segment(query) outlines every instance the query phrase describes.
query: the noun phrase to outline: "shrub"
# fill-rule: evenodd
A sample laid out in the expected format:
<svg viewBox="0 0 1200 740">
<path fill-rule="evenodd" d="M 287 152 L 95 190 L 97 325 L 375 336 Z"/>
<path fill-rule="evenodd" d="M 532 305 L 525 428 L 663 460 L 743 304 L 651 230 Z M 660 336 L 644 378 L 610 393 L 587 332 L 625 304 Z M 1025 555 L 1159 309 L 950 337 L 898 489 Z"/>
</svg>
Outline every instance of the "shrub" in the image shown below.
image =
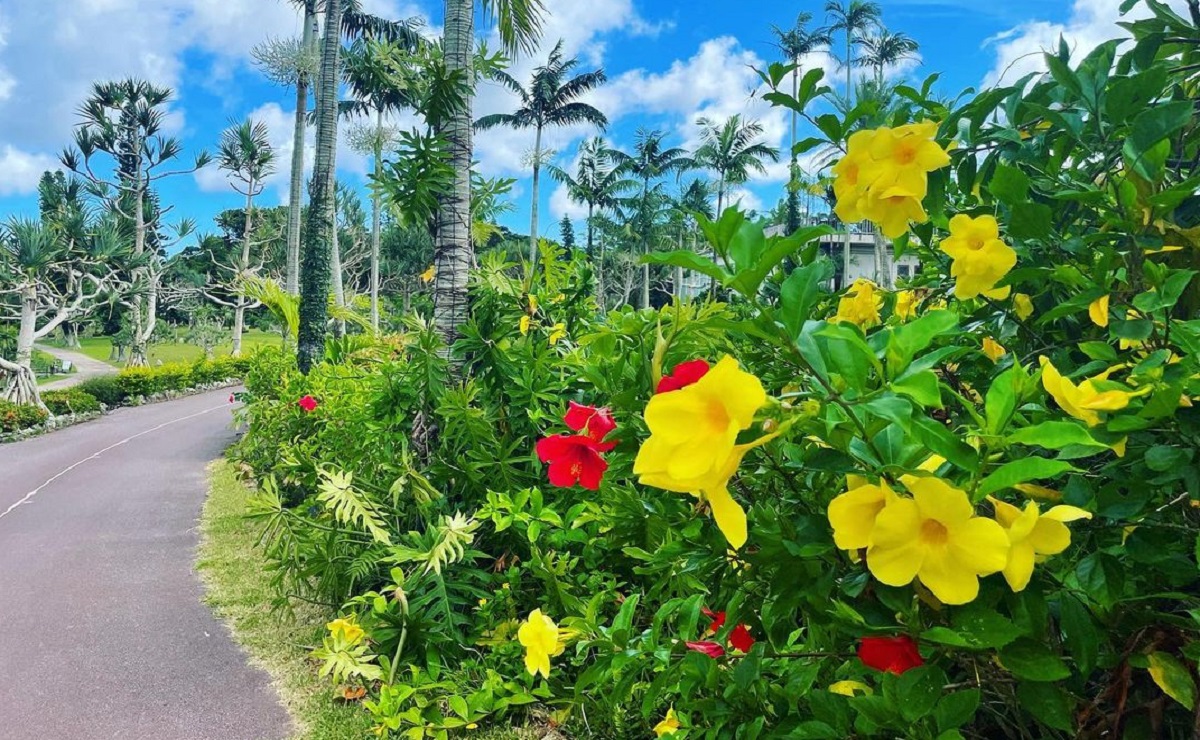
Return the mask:
<svg viewBox="0 0 1200 740">
<path fill-rule="evenodd" d="M 111 408 L 122 404 L 128 395 L 115 375 L 90 378 L 73 387 L 77 390 L 92 396 L 100 403 Z"/>
<path fill-rule="evenodd" d="M 48 412 L 36 406 L 26 405 L 19 405 L 0 399 L 0 432 L 9 433 L 32 428 L 43 424 L 48 418 Z"/>
<path fill-rule="evenodd" d="M 171 363 L 158 366 L 128 367 L 121 370 L 116 376 L 119 385 L 127 397 L 147 396 L 173 390 L 180 390 L 191 386 L 191 365 L 183 363 Z"/>
<path fill-rule="evenodd" d="M 76 414 L 96 412 L 100 410 L 100 402 L 97 397 L 77 387 L 67 389 L 47 391 L 40 396 L 52 415 Z"/>
</svg>

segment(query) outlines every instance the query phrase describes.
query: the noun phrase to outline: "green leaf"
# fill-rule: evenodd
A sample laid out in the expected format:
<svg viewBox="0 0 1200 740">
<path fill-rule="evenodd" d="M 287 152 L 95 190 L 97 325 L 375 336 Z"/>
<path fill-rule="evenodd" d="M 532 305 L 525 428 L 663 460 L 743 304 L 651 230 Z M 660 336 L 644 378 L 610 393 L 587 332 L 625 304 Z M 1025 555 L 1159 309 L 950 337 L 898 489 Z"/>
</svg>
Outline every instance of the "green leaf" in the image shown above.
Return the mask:
<svg viewBox="0 0 1200 740">
<path fill-rule="evenodd" d="M 1025 374 L 1023 370 L 1019 373 L 1016 366 L 1001 374 L 992 382 L 985 399 L 985 410 L 987 421 L 987 430 L 992 434 L 997 435 L 1001 433 L 1008 424 L 1016 407 L 1018 397 L 1024 385 Z"/>
<path fill-rule="evenodd" d="M 1049 421 L 1020 429 L 1008 436 L 1007 442 L 1041 447 L 1049 449 L 1061 449 L 1070 445 L 1079 445 L 1107 449 L 1107 445 L 1097 441 L 1086 428 L 1076 423 L 1064 421 Z"/>
<path fill-rule="evenodd" d="M 895 682 L 898 705 L 902 716 L 909 722 L 915 722 L 931 713 L 942 694 L 942 688 L 946 682 L 945 672 L 935 666 L 922 666 L 905 671 Z"/>
<path fill-rule="evenodd" d="M 753 266 L 742 270 L 739 262 L 739 272 L 730 283 L 746 296 L 751 297 L 757 294 L 762 283 L 771 272 L 785 259 L 806 245 L 828 234 L 834 233 L 832 228 L 827 226 L 816 226 L 799 229 L 794 234 L 784 237 L 765 238 L 761 244 L 749 247 L 752 251 Z M 757 231 L 761 234 L 761 226 Z"/>
<path fill-rule="evenodd" d="M 1156 289 L 1142 293 L 1134 298 L 1133 305 L 1141 312 L 1146 313 L 1174 307 L 1196 273 L 1190 270 L 1180 270 L 1172 273 L 1164 282 L 1161 291 Z"/>
<path fill-rule="evenodd" d="M 1053 213 L 1050 207 L 1040 203 L 1024 202 L 1015 204 L 1012 209 L 1012 216 L 1008 224 L 1008 232 L 1014 239 L 1044 239 L 1051 234 Z"/>
<path fill-rule="evenodd" d="M 981 693 L 979 689 L 970 689 L 962 691 L 954 692 L 943 696 L 938 703 L 934 712 L 934 717 L 940 732 L 945 732 L 962 726 L 970 722 L 978 708 L 981 698 Z"/>
<path fill-rule="evenodd" d="M 448 698 L 448 703 L 451 710 L 460 717 L 464 719 L 467 719 L 469 715 L 469 708 L 464 698 L 458 695 L 454 695 Z"/>
<path fill-rule="evenodd" d="M 907 396 L 923 407 L 930 408 L 942 408 L 939 384 L 937 376 L 931 369 L 908 375 L 903 378 L 892 382 L 891 387 L 894 392 Z"/>
<path fill-rule="evenodd" d="M 1017 689 L 1017 697 L 1021 706 L 1040 722 L 1052 728 L 1067 732 L 1073 732 L 1072 707 L 1070 699 L 1058 686 L 1039 683 L 1021 682 Z"/>
<path fill-rule="evenodd" d="M 1069 677 L 1071 672 L 1062 659 L 1043 644 L 1028 638 L 1022 638 L 1000 650 L 999 658 L 1003 666 L 1010 672 L 1019 678 L 1029 681 L 1048 682 L 1060 680 Z"/>
<path fill-rule="evenodd" d="M 833 263 L 826 259 L 820 259 L 816 261 L 793 270 L 781 286 L 780 303 L 783 324 L 793 339 L 799 336 L 804 324 L 821 298 L 824 283 L 833 275 Z"/>
<path fill-rule="evenodd" d="M 1027 201 L 1030 183 L 1029 178 L 1019 169 L 1000 162 L 996 167 L 988 186 L 989 191 L 999 200 L 1007 204 L 1013 205 Z"/>
<path fill-rule="evenodd" d="M 1191 458 L 1190 452 L 1184 449 L 1162 445 L 1155 445 L 1146 451 L 1145 458 L 1146 465 L 1153 471 L 1160 472 L 1178 468 L 1188 463 Z"/>
<path fill-rule="evenodd" d="M 648 264 L 667 265 L 679 267 L 697 272 L 714 279 L 723 284 L 730 279 L 729 274 L 710 259 L 686 250 L 679 250 L 668 252 L 654 252 L 644 256 L 641 261 Z"/>
<path fill-rule="evenodd" d="M 928 312 L 915 320 L 896 328 L 889 339 L 886 356 L 888 360 L 890 370 L 894 377 L 903 372 L 917 354 L 930 346 L 936 338 L 944 336 L 958 327 L 959 316 L 952 311 L 938 310 Z"/>
<path fill-rule="evenodd" d="M 1028 481 L 1055 477 L 1065 472 L 1077 470 L 1069 462 L 1036 457 L 1029 457 L 1006 463 L 981 481 L 977 493 L 982 496 Z"/>
<path fill-rule="evenodd" d="M 947 428 L 935 420 L 923 416 L 912 420 L 911 429 L 917 440 L 929 447 L 930 450 L 940 455 L 956 466 L 969 472 L 976 472 L 979 468 L 978 452 L 957 437 Z"/>
<path fill-rule="evenodd" d="M 1144 110 L 1133 119 L 1129 135 L 1125 142 L 1123 152 L 1131 162 L 1136 162 L 1142 158 L 1155 146 L 1181 129 L 1191 120 L 1194 105 L 1189 99 L 1164 103 Z"/>
<path fill-rule="evenodd" d="M 1148 656 L 1150 676 L 1163 692 L 1178 702 L 1190 711 L 1194 708 L 1196 701 L 1196 686 L 1189 670 L 1175 657 L 1165 652 L 1157 651 Z"/>
<path fill-rule="evenodd" d="M 1090 612 L 1079 599 L 1064 593 L 1060 598 L 1059 605 L 1060 625 L 1065 638 L 1065 643 L 1076 663 L 1079 675 L 1085 677 L 1090 674 L 1097 662 L 1099 636 Z"/>
</svg>

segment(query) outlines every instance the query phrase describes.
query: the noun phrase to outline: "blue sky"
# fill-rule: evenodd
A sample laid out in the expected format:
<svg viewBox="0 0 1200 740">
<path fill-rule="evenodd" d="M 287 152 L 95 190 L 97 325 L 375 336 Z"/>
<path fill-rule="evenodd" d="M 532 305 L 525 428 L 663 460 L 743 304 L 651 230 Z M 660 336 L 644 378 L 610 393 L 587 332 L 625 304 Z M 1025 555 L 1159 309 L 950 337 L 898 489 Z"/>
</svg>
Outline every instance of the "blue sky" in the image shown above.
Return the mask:
<svg viewBox="0 0 1200 740">
<path fill-rule="evenodd" d="M 284 203 L 294 94 L 267 81 L 254 67 L 249 52 L 262 38 L 295 35 L 301 26 L 292 6 L 282 0 L 78 0 L 15 0 L 0 5 L 0 215 L 35 209 L 34 187 L 42 169 L 57 167 L 57 155 L 70 140 L 75 111 L 92 81 L 138 74 L 177 89 L 168 124 L 183 141 L 189 159 L 202 148 L 211 149 L 229 121 L 252 116 L 268 124 L 280 156 L 280 172 L 265 193 L 265 204 Z M 611 82 L 592 98 L 613 119 L 608 135 L 619 146 L 630 146 L 638 125 L 664 129 L 676 146 L 696 143 L 696 117 L 722 118 L 738 113 L 762 120 L 771 144 L 786 144 L 786 116 L 751 97 L 756 78 L 750 68 L 776 59 L 770 24 L 786 26 L 804 9 L 822 19 L 822 0 L 546 0 L 551 12 L 543 45 L 546 50 L 559 39 L 589 67 L 604 66 Z M 1061 32 L 1082 52 L 1116 32 L 1117 0 L 882 0 L 885 24 L 913 36 L 921 45 L 921 63 L 892 72 L 915 81 L 941 71 L 940 89 L 948 94 L 990 83 L 1016 59 L 1007 80 L 1038 66 L 1037 51 L 1055 43 Z M 518 232 L 528 230 L 529 182 L 522 158 L 532 145 L 532 132 L 499 130 L 479 135 L 477 157 L 485 174 L 519 177 L 516 208 L 504 221 Z M 174 215 L 196 218 L 202 230 L 212 230 L 212 215 L 241 203 L 214 167 L 197 176 L 181 176 L 162 188 L 164 200 L 176 206 Z M 441 3 L 436 0 L 364 0 L 369 10 L 392 17 L 421 16 L 433 34 L 441 27 Z M 737 194 L 747 207 L 770 207 L 780 196 L 785 170 L 781 165 Z M 580 217 L 553 181 L 542 192 L 542 234 L 554 237 L 562 214 Z M 580 138 L 592 132 L 583 128 L 550 132 L 548 143 L 568 167 Z M 367 160 L 344 145 L 339 154 L 340 177 L 357 186 L 363 183 Z M 510 108 L 509 93 L 492 84 L 480 90 L 477 115 Z M 523 80 L 541 54 L 516 60 L 513 74 Z M 823 54 L 807 63 L 833 68 Z"/>
</svg>

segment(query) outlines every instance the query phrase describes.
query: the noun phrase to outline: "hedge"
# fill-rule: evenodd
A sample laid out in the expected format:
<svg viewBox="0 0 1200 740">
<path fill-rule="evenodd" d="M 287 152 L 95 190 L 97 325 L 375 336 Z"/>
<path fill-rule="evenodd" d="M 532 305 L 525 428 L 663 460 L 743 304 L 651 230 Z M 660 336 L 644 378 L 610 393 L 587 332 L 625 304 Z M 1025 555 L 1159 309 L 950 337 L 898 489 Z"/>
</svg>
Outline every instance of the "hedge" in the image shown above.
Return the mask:
<svg viewBox="0 0 1200 740">
<path fill-rule="evenodd" d="M 57 416 L 71 414 L 98 412 L 101 408 L 101 401 L 94 395 L 77 387 L 67 389 L 48 391 L 42 394 L 42 400 L 53 415 Z"/>
</svg>

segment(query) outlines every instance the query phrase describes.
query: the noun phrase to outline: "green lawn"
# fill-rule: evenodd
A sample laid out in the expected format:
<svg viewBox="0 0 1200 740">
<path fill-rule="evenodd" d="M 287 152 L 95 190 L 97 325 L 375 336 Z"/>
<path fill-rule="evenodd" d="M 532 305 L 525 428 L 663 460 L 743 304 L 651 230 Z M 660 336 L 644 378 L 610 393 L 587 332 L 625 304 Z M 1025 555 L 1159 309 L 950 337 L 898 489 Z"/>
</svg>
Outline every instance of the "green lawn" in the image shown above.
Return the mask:
<svg viewBox="0 0 1200 740">
<path fill-rule="evenodd" d="M 149 349 L 149 363 L 192 362 L 203 357 L 204 351 L 199 347 L 188 343 L 153 343 Z M 80 351 L 87 356 L 106 362 L 110 362 L 112 347 L 111 338 L 104 336 L 82 338 Z M 243 353 L 249 353 L 260 347 L 267 346 L 281 346 L 280 334 L 258 330 L 247 330 L 243 336 Z M 214 349 L 215 356 L 229 355 L 232 348 L 231 342 L 225 342 Z M 58 339 L 50 343 L 56 346 L 63 346 Z"/>
</svg>

